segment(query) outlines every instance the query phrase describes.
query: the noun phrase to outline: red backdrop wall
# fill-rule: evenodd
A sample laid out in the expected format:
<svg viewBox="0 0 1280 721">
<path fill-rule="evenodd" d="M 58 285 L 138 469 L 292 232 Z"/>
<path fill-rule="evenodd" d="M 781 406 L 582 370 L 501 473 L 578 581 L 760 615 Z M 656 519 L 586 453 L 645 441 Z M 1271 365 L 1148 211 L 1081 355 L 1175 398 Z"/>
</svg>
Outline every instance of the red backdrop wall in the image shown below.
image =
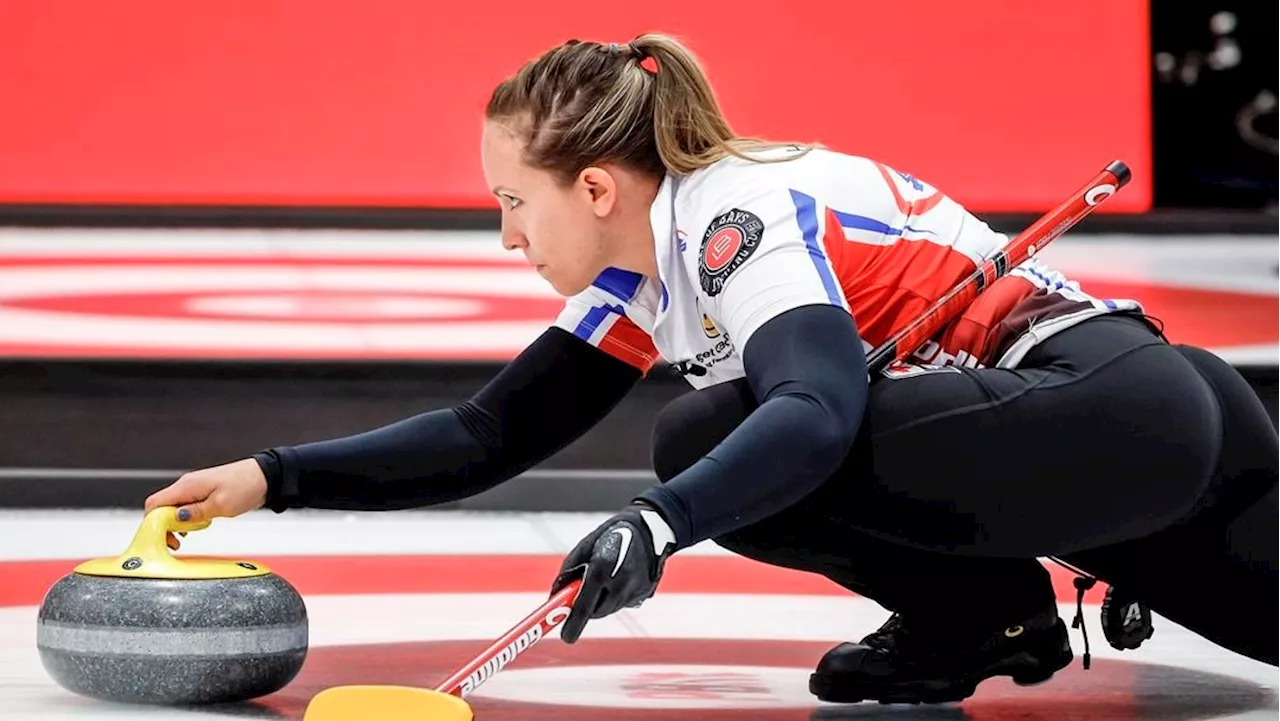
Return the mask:
<svg viewBox="0 0 1280 721">
<path fill-rule="evenodd" d="M 1113 158 L 1126 160 L 1136 173 L 1133 185 L 1103 208 L 1107 211 L 1142 211 L 1151 205 L 1147 3 L 1104 0 L 1003 0 L 797 3 L 771 0 L 594 4 L 505 0 L 450 4 L 407 0 L 182 0 L 5 0 L 0 9 L 0 202 L 495 207 L 483 183 L 478 154 L 482 106 L 494 84 L 536 54 L 570 37 L 623 42 L 646 30 L 680 35 L 702 57 L 737 131 L 779 139 L 821 142 L 836 149 L 878 158 L 927 180 L 978 211 L 1028 212 L 1053 205 Z"/>
</svg>

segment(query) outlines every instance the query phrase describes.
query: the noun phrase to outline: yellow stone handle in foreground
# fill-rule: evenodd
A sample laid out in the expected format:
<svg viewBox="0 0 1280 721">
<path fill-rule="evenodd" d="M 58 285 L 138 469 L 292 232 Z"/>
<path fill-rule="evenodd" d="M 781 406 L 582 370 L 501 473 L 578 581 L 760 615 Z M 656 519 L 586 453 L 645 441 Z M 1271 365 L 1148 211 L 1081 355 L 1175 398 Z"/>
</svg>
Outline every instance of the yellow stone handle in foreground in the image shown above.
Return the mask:
<svg viewBox="0 0 1280 721">
<path fill-rule="evenodd" d="M 257 562 L 237 559 L 175 556 L 166 544 L 167 533 L 184 533 L 207 529 L 212 521 L 183 522 L 178 519 L 176 507 L 166 506 L 157 508 L 146 514 L 130 545 L 120 556 L 86 561 L 75 568 L 75 572 L 87 575 L 130 578 L 169 579 L 217 579 L 244 578 L 269 574 L 271 570 Z"/>
</svg>

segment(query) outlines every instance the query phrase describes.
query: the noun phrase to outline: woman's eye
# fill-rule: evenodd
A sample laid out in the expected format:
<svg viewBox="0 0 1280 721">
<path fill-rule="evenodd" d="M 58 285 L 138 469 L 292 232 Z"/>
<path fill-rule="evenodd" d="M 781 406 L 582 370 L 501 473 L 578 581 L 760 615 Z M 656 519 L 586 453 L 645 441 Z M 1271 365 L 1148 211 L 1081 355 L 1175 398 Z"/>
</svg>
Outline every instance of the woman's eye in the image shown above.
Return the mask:
<svg viewBox="0 0 1280 721">
<path fill-rule="evenodd" d="M 505 200 L 506 199 L 511 209 L 513 210 L 523 202 L 520 199 L 509 196 L 505 196 Z"/>
</svg>

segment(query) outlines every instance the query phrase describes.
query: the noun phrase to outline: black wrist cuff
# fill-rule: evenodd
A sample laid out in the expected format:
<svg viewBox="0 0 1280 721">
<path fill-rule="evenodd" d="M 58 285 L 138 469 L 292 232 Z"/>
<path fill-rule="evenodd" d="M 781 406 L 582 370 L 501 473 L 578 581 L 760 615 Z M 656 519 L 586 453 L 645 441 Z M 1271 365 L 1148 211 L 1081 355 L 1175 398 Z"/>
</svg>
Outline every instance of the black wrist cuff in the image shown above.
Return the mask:
<svg viewBox="0 0 1280 721">
<path fill-rule="evenodd" d="M 252 458 L 257 462 L 266 479 L 267 485 L 267 491 L 265 507 L 277 513 L 282 513 L 286 510 L 297 505 L 298 501 L 298 494 L 296 474 L 287 474 L 280 457 L 280 449 L 269 449 L 252 454 Z M 290 475 L 294 476 L 290 482 Z"/>
</svg>

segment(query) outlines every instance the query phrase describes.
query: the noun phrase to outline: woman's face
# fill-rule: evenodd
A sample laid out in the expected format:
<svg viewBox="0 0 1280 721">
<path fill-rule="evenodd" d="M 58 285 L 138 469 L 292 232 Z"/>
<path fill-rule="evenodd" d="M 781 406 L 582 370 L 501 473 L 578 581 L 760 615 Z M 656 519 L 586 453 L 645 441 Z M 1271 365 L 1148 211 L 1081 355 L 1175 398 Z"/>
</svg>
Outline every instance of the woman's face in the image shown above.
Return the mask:
<svg viewBox="0 0 1280 721">
<path fill-rule="evenodd" d="M 521 249 L 529 263 L 563 296 L 571 296 L 587 288 L 607 266 L 600 204 L 590 182 L 580 177 L 567 187 L 548 171 L 532 167 L 523 161 L 523 142 L 506 126 L 490 121 L 485 124 L 482 146 L 482 163 L 486 180 L 499 200 L 501 208 L 501 240 L 505 249 Z"/>
</svg>

